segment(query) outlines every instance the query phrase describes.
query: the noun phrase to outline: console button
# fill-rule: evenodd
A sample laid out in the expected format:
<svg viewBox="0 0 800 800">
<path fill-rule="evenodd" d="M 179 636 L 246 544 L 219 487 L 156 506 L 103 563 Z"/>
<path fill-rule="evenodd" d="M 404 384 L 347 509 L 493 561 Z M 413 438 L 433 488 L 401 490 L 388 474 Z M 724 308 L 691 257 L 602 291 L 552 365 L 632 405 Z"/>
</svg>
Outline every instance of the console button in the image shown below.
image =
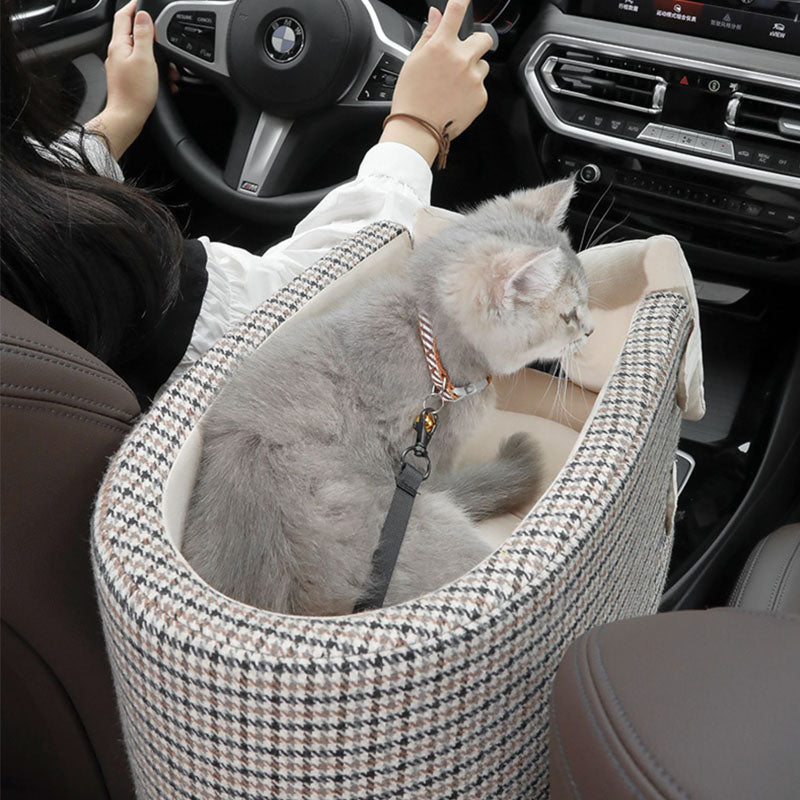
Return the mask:
<svg viewBox="0 0 800 800">
<path fill-rule="evenodd" d="M 663 127 L 650 122 L 639 135 L 638 138 L 645 141 L 654 142 L 660 141 Z"/>
<path fill-rule="evenodd" d="M 606 117 L 604 114 L 592 113 L 589 118 L 589 125 L 590 127 L 598 130 L 602 130 L 606 123 Z"/>
<path fill-rule="evenodd" d="M 763 209 L 760 205 L 750 202 L 744 202 L 742 208 L 742 212 L 746 215 L 752 217 L 758 217 L 761 213 Z"/>
<path fill-rule="evenodd" d="M 589 110 L 585 109 L 578 109 L 574 114 L 572 121 L 576 124 L 583 127 L 588 127 L 590 123 L 590 114 Z"/>
<path fill-rule="evenodd" d="M 667 126 L 663 126 L 661 130 L 661 135 L 659 140 L 661 144 L 677 145 L 678 139 L 682 132 L 680 129 Z"/>
<path fill-rule="evenodd" d="M 606 121 L 605 130 L 615 135 L 622 135 L 625 124 L 625 120 L 620 117 L 609 117 Z"/>
<path fill-rule="evenodd" d="M 715 138 L 716 137 L 706 134 L 697 134 L 694 150 L 695 152 L 703 154 L 712 154 Z"/>
<path fill-rule="evenodd" d="M 768 148 L 764 148 L 763 146 L 758 146 L 754 149 L 753 164 L 761 168 L 769 168 L 773 167 L 776 159 L 774 151 Z"/>
<path fill-rule="evenodd" d="M 731 140 L 723 137 L 715 137 L 711 153 L 716 156 L 732 160 L 734 159 L 734 155 L 733 144 Z"/>
<path fill-rule="evenodd" d="M 743 144 L 736 144 L 734 149 L 735 151 L 735 159 L 737 163 L 750 164 L 753 162 L 754 150 L 752 146 Z"/>
<path fill-rule="evenodd" d="M 683 130 L 678 132 L 675 143 L 680 149 L 694 150 L 697 142 L 698 134 L 688 131 Z"/>
<path fill-rule="evenodd" d="M 627 137 L 633 138 L 637 138 L 644 128 L 646 124 L 642 121 L 638 120 L 626 120 L 624 124 L 622 134 Z"/>
<path fill-rule="evenodd" d="M 800 212 L 794 211 L 787 209 L 778 209 L 778 220 L 784 224 L 792 228 L 796 228 L 800 223 Z"/>
<path fill-rule="evenodd" d="M 800 169 L 800 158 L 791 155 L 785 152 L 775 152 L 774 168 L 784 174 L 797 174 Z"/>
</svg>

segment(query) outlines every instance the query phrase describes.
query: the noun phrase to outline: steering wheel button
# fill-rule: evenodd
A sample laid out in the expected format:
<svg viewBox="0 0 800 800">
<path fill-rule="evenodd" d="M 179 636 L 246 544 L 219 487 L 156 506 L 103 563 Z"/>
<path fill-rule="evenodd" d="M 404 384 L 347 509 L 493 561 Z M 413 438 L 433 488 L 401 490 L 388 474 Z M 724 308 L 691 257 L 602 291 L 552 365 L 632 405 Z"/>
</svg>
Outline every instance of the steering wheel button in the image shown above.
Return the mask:
<svg viewBox="0 0 800 800">
<path fill-rule="evenodd" d="M 378 65 L 380 69 L 397 74 L 399 74 L 403 64 L 402 60 L 390 54 L 384 54 L 381 59 Z"/>
<path fill-rule="evenodd" d="M 194 22 L 199 25 L 214 28 L 216 27 L 216 13 L 196 13 L 194 16 Z"/>
<path fill-rule="evenodd" d="M 203 28 L 194 25 L 184 24 L 183 29 L 184 33 L 194 36 L 198 36 L 202 37 L 210 32 Z"/>
</svg>

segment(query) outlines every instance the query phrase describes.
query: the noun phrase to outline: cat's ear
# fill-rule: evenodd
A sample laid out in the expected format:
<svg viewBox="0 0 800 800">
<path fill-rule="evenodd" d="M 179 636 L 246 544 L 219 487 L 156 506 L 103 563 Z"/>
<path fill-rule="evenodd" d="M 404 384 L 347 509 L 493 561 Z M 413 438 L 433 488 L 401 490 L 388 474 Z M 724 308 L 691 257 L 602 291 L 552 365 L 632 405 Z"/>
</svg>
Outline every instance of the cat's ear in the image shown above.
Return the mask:
<svg viewBox="0 0 800 800">
<path fill-rule="evenodd" d="M 528 260 L 508 277 L 506 282 L 504 296 L 506 300 L 516 300 L 531 301 L 545 297 L 553 291 L 561 281 L 563 254 L 559 247 L 553 247 L 539 254 Z"/>
<path fill-rule="evenodd" d="M 575 192 L 576 187 L 574 177 L 572 177 L 532 189 L 520 190 L 511 194 L 508 198 L 516 207 L 542 221 L 559 228 L 564 222 L 570 202 Z"/>
</svg>

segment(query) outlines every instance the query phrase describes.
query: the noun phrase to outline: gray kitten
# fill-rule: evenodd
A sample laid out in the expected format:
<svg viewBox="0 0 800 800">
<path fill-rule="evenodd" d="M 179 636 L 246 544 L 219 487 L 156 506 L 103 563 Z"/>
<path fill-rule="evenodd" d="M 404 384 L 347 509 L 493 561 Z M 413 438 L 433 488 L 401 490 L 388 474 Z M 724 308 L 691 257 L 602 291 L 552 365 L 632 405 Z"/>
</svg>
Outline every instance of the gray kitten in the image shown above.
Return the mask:
<svg viewBox="0 0 800 800">
<path fill-rule="evenodd" d="M 209 584 L 230 597 L 277 612 L 308 615 L 349 614 L 368 586 L 372 557 L 393 493 L 402 451 L 415 441 L 411 425 L 432 387 L 416 324 L 421 311 L 431 322 L 443 363 L 456 387 L 514 372 L 536 359 L 554 359 L 592 333 L 585 272 L 560 229 L 574 188 L 568 180 L 488 201 L 413 252 L 400 274 L 358 290 L 334 310 L 304 321 L 291 335 L 269 342 L 240 366 L 202 421 L 204 443 L 201 466 L 188 515 L 182 551 L 192 566 Z M 476 532 L 475 522 L 510 510 L 532 496 L 539 468 L 536 446 L 525 433 L 504 441 L 495 462 L 454 471 L 454 454 L 495 402 L 492 386 L 479 393 L 443 407 L 430 449 L 433 472 L 418 494 L 385 601 L 387 605 L 404 601 L 453 581 L 479 563 L 492 551 Z"/>
</svg>

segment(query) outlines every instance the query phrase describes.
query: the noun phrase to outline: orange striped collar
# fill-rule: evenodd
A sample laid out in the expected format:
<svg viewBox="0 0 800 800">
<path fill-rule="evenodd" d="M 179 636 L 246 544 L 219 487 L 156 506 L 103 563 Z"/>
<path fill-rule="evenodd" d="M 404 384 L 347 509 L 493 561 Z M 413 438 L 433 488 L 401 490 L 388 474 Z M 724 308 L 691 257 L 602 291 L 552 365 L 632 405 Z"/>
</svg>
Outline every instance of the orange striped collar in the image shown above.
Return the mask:
<svg viewBox="0 0 800 800">
<path fill-rule="evenodd" d="M 488 376 L 480 381 L 461 387 L 454 387 L 442 362 L 430 322 L 424 314 L 420 313 L 418 319 L 418 326 L 419 334 L 430 376 L 433 383 L 433 394 L 438 394 L 444 401 L 455 402 L 481 391 L 491 383 L 492 377 Z"/>
</svg>

